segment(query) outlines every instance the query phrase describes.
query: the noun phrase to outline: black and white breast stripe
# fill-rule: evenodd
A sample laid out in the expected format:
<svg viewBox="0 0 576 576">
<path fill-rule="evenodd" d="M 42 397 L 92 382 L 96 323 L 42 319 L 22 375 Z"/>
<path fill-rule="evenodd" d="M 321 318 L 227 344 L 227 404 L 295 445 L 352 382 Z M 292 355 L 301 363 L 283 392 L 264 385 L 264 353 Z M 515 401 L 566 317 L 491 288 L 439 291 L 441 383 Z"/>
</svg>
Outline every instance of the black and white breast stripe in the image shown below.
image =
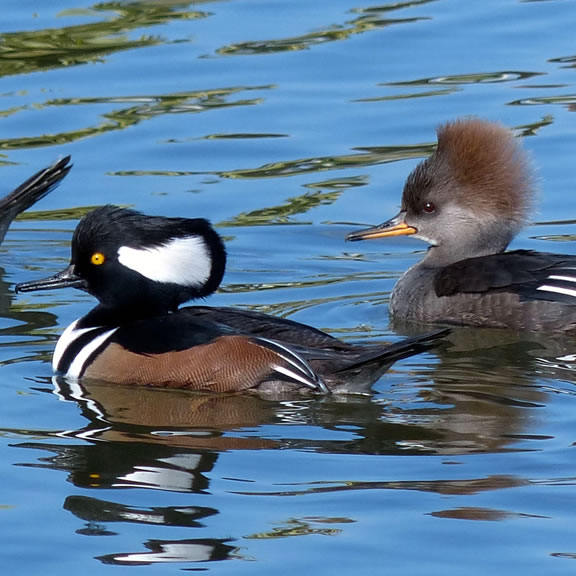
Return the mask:
<svg viewBox="0 0 576 576">
<path fill-rule="evenodd" d="M 67 327 L 58 341 L 54 353 L 52 362 L 53 370 L 63 374 L 68 378 L 75 379 L 81 378 L 87 367 L 100 350 L 104 347 L 110 338 L 118 328 L 102 327 L 77 328 L 79 320 L 77 320 Z"/>
</svg>

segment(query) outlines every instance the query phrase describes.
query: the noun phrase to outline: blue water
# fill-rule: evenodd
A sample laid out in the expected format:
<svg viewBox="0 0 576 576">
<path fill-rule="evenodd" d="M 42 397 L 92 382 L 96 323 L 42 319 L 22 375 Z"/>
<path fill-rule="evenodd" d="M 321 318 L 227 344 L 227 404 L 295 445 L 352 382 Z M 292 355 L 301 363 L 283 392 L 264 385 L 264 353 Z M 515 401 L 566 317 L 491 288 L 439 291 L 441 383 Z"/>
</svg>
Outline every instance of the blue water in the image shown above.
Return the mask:
<svg viewBox="0 0 576 576">
<path fill-rule="evenodd" d="M 95 385 L 74 390 L 51 380 L 50 357 L 59 333 L 94 303 L 86 293 L 60 291 L 13 296 L 12 284 L 51 275 L 67 266 L 71 235 L 80 217 L 92 206 L 115 202 L 153 214 L 210 218 L 228 241 L 229 267 L 222 289 L 208 303 L 252 308 L 305 322 L 350 340 L 398 339 L 386 307 L 397 276 L 420 257 L 425 246 L 409 238 L 349 245 L 343 239 L 355 224 L 377 224 L 396 212 L 404 179 L 419 160 L 431 152 L 437 125 L 459 116 L 475 115 L 507 124 L 522 136 L 538 170 L 540 189 L 534 221 L 514 242 L 514 247 L 576 253 L 576 184 L 573 174 L 576 121 L 575 3 L 566 0 L 462 2 L 447 0 L 381 4 L 348 0 L 149 1 L 90 4 L 72 0 L 7 0 L 0 24 L 0 167 L 6 192 L 60 155 L 72 154 L 75 167 L 60 187 L 14 224 L 0 250 L 0 508 L 1 564 L 6 574 L 114 574 L 135 569 L 160 574 L 202 570 L 220 574 L 393 574 L 397 575 L 572 574 L 576 557 L 574 444 L 576 385 L 574 366 L 554 359 L 572 349 L 572 342 L 465 330 L 458 334 L 456 347 L 398 362 L 375 386 L 373 397 L 271 400 L 247 396 L 223 398 Z"/>
</svg>

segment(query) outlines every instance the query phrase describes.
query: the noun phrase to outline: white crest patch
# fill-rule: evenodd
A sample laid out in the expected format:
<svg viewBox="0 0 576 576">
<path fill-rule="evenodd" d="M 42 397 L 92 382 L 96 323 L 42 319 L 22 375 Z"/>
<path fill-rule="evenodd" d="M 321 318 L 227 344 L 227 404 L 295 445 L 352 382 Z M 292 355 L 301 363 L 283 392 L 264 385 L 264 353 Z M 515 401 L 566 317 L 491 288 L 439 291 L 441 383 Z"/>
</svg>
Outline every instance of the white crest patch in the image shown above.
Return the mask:
<svg viewBox="0 0 576 576">
<path fill-rule="evenodd" d="M 151 248 L 137 249 L 125 246 L 119 247 L 118 254 L 120 263 L 151 280 L 164 283 L 173 283 L 186 286 L 201 286 L 206 283 L 210 275 L 212 264 L 211 256 L 208 247 L 200 236 L 188 236 L 190 237 L 176 238 L 163 245 Z"/>
</svg>

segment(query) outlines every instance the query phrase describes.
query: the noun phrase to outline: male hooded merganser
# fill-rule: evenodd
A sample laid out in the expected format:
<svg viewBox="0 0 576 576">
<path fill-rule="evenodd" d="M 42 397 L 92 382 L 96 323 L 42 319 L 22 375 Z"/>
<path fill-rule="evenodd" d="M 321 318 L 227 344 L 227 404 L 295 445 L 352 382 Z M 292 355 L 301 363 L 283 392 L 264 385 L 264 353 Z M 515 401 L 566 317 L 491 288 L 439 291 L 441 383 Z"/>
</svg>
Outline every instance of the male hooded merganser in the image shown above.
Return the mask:
<svg viewBox="0 0 576 576">
<path fill-rule="evenodd" d="M 54 189 L 67 174 L 72 166 L 68 164 L 71 156 L 67 156 L 35 174 L 19 186 L 9 194 L 0 200 L 0 242 L 2 242 L 10 225 L 17 215 L 24 211 L 41 199 Z"/>
<path fill-rule="evenodd" d="M 53 358 L 53 369 L 71 379 L 87 378 L 123 384 L 137 384 L 224 392 L 251 389 L 280 392 L 302 388 L 320 392 L 365 391 L 393 361 L 425 350 L 446 333 L 441 331 L 386 346 L 358 346 L 343 342 L 309 326 L 263 314 L 226 308 L 191 307 L 177 308 L 186 301 L 207 296 L 217 289 L 225 272 L 226 253 L 222 240 L 207 220 L 146 216 L 133 210 L 105 205 L 82 218 L 74 233 L 70 266 L 62 272 L 44 280 L 19 284 L 15 291 L 22 292 L 71 286 L 87 291 L 100 301 L 87 315 L 69 325 L 58 341 Z M 349 390 L 352 380 L 364 382 L 364 389 Z"/>
<path fill-rule="evenodd" d="M 405 272 L 393 289 L 390 302 L 390 311 L 394 318 L 411 322 L 478 326 L 519 330 L 576 333 L 576 256 L 519 250 L 505 252 L 507 246 L 526 222 L 531 208 L 534 180 L 527 156 L 511 132 L 501 125 L 477 119 L 465 119 L 447 123 L 438 129 L 438 147 L 430 157 L 419 164 L 408 177 L 403 192 L 400 213 L 381 225 L 349 234 L 346 238 L 351 241 L 410 234 L 431 244 L 425 258 Z"/>
</svg>

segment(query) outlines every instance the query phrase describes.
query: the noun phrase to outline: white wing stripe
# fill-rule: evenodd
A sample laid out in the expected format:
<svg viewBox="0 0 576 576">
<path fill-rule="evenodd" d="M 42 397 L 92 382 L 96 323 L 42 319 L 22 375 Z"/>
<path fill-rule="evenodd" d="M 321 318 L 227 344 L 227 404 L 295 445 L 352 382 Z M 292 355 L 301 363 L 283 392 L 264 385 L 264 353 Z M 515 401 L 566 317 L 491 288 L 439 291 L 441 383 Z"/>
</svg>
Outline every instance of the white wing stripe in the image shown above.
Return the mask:
<svg viewBox="0 0 576 576">
<path fill-rule="evenodd" d="M 273 370 L 290 378 L 297 381 L 314 390 L 318 388 L 316 382 L 312 382 L 308 379 L 304 378 L 299 374 L 285 367 L 279 365 L 275 365 L 271 367 Z"/>
<path fill-rule="evenodd" d="M 258 340 L 270 344 L 272 347 L 277 348 L 285 352 L 285 355 L 279 354 L 279 356 L 289 363 L 306 376 L 314 378 L 315 374 L 304 359 L 295 352 L 278 342 L 270 340 L 266 338 L 259 337 Z"/>
<path fill-rule="evenodd" d="M 566 276 L 555 275 L 551 275 L 547 278 L 550 280 L 557 280 L 571 282 L 576 283 L 576 277 Z"/>
<path fill-rule="evenodd" d="M 327 394 L 329 391 L 326 385 L 319 376 L 313 370 L 309 365 L 307 361 L 294 351 L 276 341 L 260 337 L 252 341 L 255 343 L 262 342 L 267 343 L 273 351 L 275 351 L 280 358 L 295 368 L 299 372 L 295 372 L 289 368 L 277 364 L 272 366 L 273 370 L 307 386 L 317 391 Z"/>
<path fill-rule="evenodd" d="M 576 297 L 576 289 L 570 289 L 557 286 L 549 285 L 542 285 L 537 288 L 537 290 L 542 291 L 546 291 L 561 294 L 568 296 Z"/>
</svg>

